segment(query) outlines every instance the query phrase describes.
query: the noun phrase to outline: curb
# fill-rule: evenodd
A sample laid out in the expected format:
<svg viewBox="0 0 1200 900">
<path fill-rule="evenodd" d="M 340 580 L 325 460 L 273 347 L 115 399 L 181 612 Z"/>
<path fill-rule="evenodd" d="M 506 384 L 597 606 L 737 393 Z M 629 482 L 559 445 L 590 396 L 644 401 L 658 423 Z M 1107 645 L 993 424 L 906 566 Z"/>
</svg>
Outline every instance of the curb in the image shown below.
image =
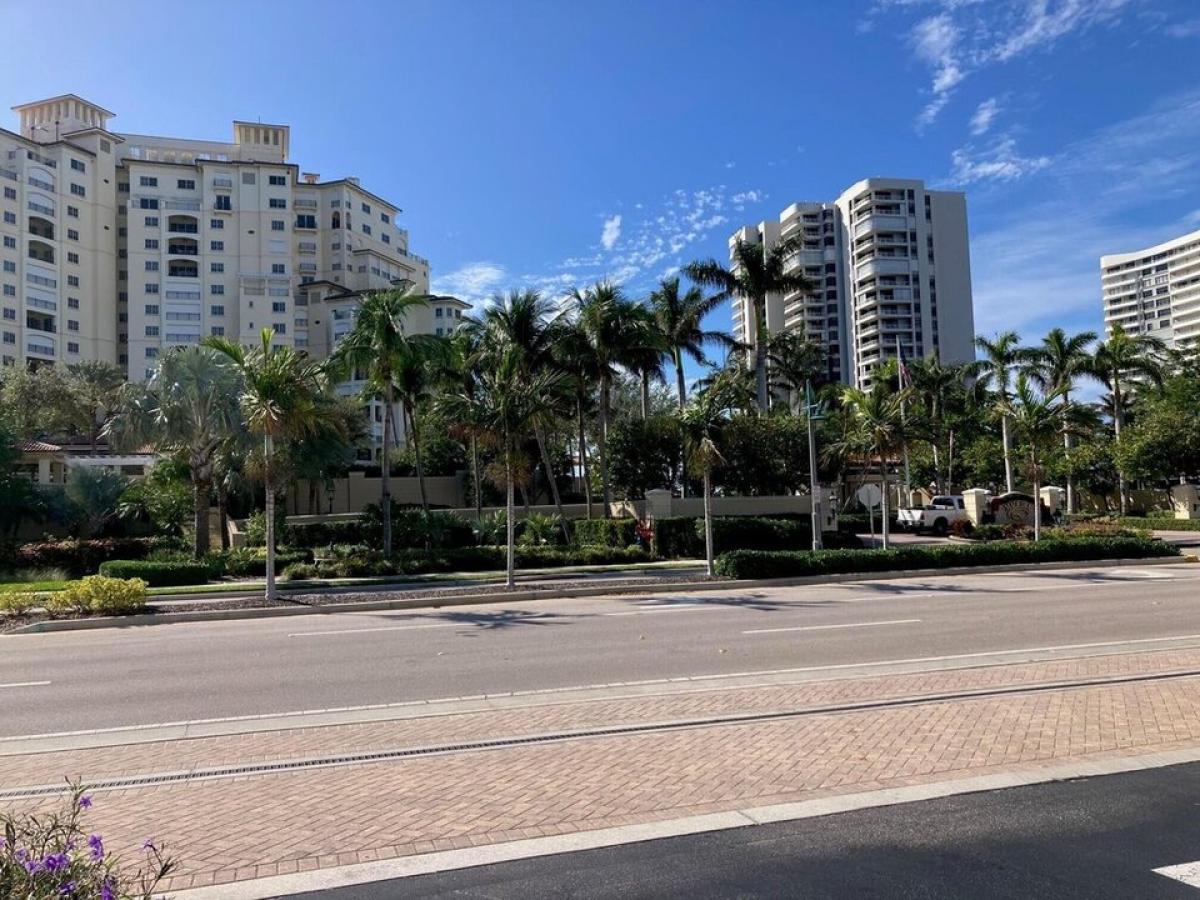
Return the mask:
<svg viewBox="0 0 1200 900">
<path fill-rule="evenodd" d="M 411 598 L 313 606 L 256 607 L 224 610 L 209 610 L 96 618 L 49 620 L 32 623 L 8 633 L 14 635 L 143 626 L 311 615 L 415 609 L 436 609 L 441 607 L 521 602 L 543 599 L 710 591 L 767 588 L 974 574 L 1182 564 L 1196 561 L 1196 557 L 1174 556 L 1135 559 L 1085 560 L 988 566 L 975 566 L 848 573 L 787 578 L 744 580 L 727 579 L 707 582 L 672 582 L 623 588 L 619 585 L 526 589 L 503 593 L 472 594 L 435 598 Z"/>
<path fill-rule="evenodd" d="M 1200 748 L 1114 758 L 1082 759 L 1071 763 L 1025 768 L 1010 772 L 877 790 L 782 804 L 746 808 L 661 821 L 513 841 L 328 868 L 189 889 L 171 893 L 174 900 L 258 900 L 540 857 L 773 823 L 795 821 L 866 809 L 884 807 L 968 794 L 1200 762 Z"/>
</svg>

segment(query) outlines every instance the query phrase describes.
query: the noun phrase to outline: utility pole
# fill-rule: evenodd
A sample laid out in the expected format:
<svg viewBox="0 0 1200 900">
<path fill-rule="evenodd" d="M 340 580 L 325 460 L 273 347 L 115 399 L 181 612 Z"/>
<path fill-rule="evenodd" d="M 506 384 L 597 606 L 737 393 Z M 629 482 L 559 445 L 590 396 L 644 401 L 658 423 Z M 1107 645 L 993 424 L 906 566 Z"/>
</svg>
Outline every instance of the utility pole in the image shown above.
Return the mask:
<svg viewBox="0 0 1200 900">
<path fill-rule="evenodd" d="M 898 380 L 898 386 L 900 393 L 900 409 L 902 430 L 906 430 L 905 372 L 906 372 L 901 349 L 900 336 L 896 334 L 896 349 Z M 906 505 L 912 507 L 912 499 L 909 458 L 906 438 L 903 443 L 904 489 Z"/>
<path fill-rule="evenodd" d="M 815 423 L 823 417 L 812 393 L 811 381 L 806 381 L 805 386 L 807 431 L 810 471 L 811 522 L 812 542 L 812 550 L 817 551 L 823 548 L 821 527 L 823 522 L 816 448 Z"/>
</svg>

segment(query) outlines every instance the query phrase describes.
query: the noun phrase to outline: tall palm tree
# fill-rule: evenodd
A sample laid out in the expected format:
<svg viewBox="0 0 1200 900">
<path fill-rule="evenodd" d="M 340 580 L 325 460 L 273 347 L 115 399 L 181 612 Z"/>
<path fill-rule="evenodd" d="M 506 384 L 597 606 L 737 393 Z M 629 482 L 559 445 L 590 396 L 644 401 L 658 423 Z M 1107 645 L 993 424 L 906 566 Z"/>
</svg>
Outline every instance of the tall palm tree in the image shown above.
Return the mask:
<svg viewBox="0 0 1200 900">
<path fill-rule="evenodd" d="M 1097 338 L 1096 332 L 1086 331 L 1070 336 L 1060 327 L 1055 327 L 1044 337 L 1041 345 L 1032 350 L 1029 365 L 1030 378 L 1042 392 L 1060 393 L 1065 413 L 1071 406 L 1071 393 L 1078 378 L 1094 373 L 1094 359 L 1088 348 Z M 1066 478 L 1066 508 L 1068 513 L 1075 512 L 1075 501 L 1074 480 L 1069 468 Z M 1064 449 L 1069 461 L 1073 435 L 1071 429 L 1063 428 Z"/>
<path fill-rule="evenodd" d="M 692 263 L 684 267 L 684 274 L 699 285 L 716 289 L 718 300 L 739 298 L 752 308 L 752 335 L 758 408 L 765 413 L 769 405 L 767 363 L 766 305 L 769 295 L 811 291 L 815 287 L 795 268 L 789 268 L 790 259 L 804 246 L 801 238 L 790 238 L 779 242 L 766 250 L 759 244 L 737 240 L 732 251 L 733 263 L 728 269 L 714 259 Z"/>
<path fill-rule="evenodd" d="M 1017 374 L 1014 387 L 1005 404 L 1004 412 L 1009 417 L 1017 440 L 1025 446 L 1034 503 L 1034 541 L 1041 540 L 1041 500 L 1040 493 L 1043 471 L 1042 462 L 1043 454 L 1060 435 L 1072 430 L 1074 404 L 1065 398 L 1066 389 L 1061 386 L 1052 387 L 1044 393 L 1039 393 L 1027 372 L 1022 371 Z"/>
<path fill-rule="evenodd" d="M 478 320 L 468 317 L 461 320 L 448 337 L 438 376 L 443 392 L 459 393 L 474 396 L 477 379 L 476 368 L 481 353 L 482 329 Z M 474 489 L 474 501 L 477 521 L 482 520 L 482 502 L 480 457 L 478 441 L 475 435 L 467 431 Z"/>
<path fill-rule="evenodd" d="M 365 375 L 366 393 L 371 396 L 381 396 L 383 403 L 381 477 L 381 504 L 383 520 L 383 554 L 390 557 L 392 550 L 390 463 L 396 388 L 395 379 L 397 368 L 409 357 L 422 353 L 425 344 L 435 339 L 429 335 L 411 335 L 405 331 L 405 319 L 410 311 L 428 306 L 428 295 L 414 293 L 405 288 L 370 293 L 363 298 L 352 330 L 341 339 L 331 359 L 331 368 L 343 379 L 358 371 Z"/>
<path fill-rule="evenodd" d="M 969 371 L 984 385 L 992 389 L 995 399 L 994 410 L 1000 419 L 1006 486 L 1006 492 L 1014 492 L 1014 481 L 1011 438 L 1007 410 L 1014 370 L 1029 357 L 1028 351 L 1020 346 L 1020 338 L 1016 332 L 1011 330 L 998 335 L 994 340 L 978 335 L 975 340 L 976 348 L 983 352 L 984 358 L 970 365 Z"/>
<path fill-rule="evenodd" d="M 701 366 L 708 362 L 704 350 L 705 344 L 714 344 L 731 349 L 739 345 L 723 331 L 703 329 L 703 319 L 725 301 L 719 294 L 707 298 L 699 287 L 693 286 L 681 293 L 680 278 L 673 277 L 659 281 L 659 287 L 650 295 L 649 302 L 660 331 L 664 335 L 668 354 L 675 369 L 678 405 L 682 413 L 687 401 L 687 392 L 684 372 L 684 358 L 688 357 Z"/>
<path fill-rule="evenodd" d="M 239 401 L 244 420 L 251 432 L 261 435 L 263 440 L 263 472 L 266 506 L 266 601 L 276 600 L 275 573 L 275 512 L 276 494 L 283 488 L 278 482 L 274 461 L 276 445 L 313 434 L 326 418 L 329 399 L 325 370 L 293 347 L 273 345 L 272 329 L 263 329 L 258 346 L 249 349 L 232 340 L 215 337 L 205 338 L 204 345 L 225 354 L 242 377 Z"/>
<path fill-rule="evenodd" d="M 507 525 L 506 584 L 511 590 L 515 585 L 515 485 L 519 472 L 529 466 L 523 450 L 531 434 L 553 414 L 553 398 L 558 394 L 563 374 L 552 370 L 541 370 L 531 375 L 526 373 L 521 350 L 511 345 L 503 345 L 481 358 L 477 383 L 472 394 L 462 392 L 441 397 L 438 404 L 442 413 L 470 430 L 482 441 L 498 452 L 505 476 Z"/>
<path fill-rule="evenodd" d="M 784 331 L 770 337 L 767 345 L 772 388 L 788 392 L 790 410 L 795 414 L 799 411 L 800 402 L 809 388 L 817 388 L 827 373 L 825 352 L 819 344 L 798 331 Z"/>
<path fill-rule="evenodd" d="M 1119 325 L 1114 326 L 1108 338 L 1096 349 L 1092 365 L 1095 374 L 1109 389 L 1112 400 L 1112 411 L 1115 441 L 1120 443 L 1126 416 L 1127 392 L 1134 386 L 1147 382 L 1161 386 L 1163 373 L 1161 360 L 1166 348 L 1162 340 L 1149 335 L 1130 334 Z M 1122 467 L 1117 466 L 1120 510 L 1123 516 L 1127 513 L 1126 479 Z"/>
<path fill-rule="evenodd" d="M 943 365 L 934 355 L 926 358 L 914 360 L 908 367 L 908 382 L 915 401 L 920 404 L 923 413 L 922 420 L 929 439 L 934 467 L 936 489 L 940 494 L 950 488 L 943 477 L 941 444 L 946 436 L 946 413 L 956 394 L 961 393 L 963 372 L 961 367 Z"/>
<path fill-rule="evenodd" d="M 148 383 L 126 385 L 104 430 L 104 434 L 118 447 L 131 448 L 150 445 L 160 452 L 183 454 L 187 461 L 192 481 L 194 504 L 193 553 L 198 560 L 210 549 L 209 500 L 212 489 L 214 457 L 223 442 L 241 428 L 238 401 L 241 381 L 238 371 L 223 354 L 209 347 L 186 347 L 173 350 L 161 357 Z"/>
<path fill-rule="evenodd" d="M 432 397 L 445 348 L 445 338 L 427 335 L 417 335 L 399 345 L 393 363 L 391 384 L 394 398 L 400 402 L 402 415 L 405 420 L 405 434 L 413 449 L 422 509 L 424 513 L 429 513 L 421 446 L 422 435 L 418 416 Z"/>
<path fill-rule="evenodd" d="M 598 451 L 600 464 L 605 518 L 610 518 L 612 501 L 607 443 L 612 384 L 619 366 L 629 368 L 642 340 L 638 327 L 637 304 L 625 297 L 619 287 L 608 282 L 599 282 L 582 292 L 577 290 L 571 295 L 579 337 L 595 371 L 599 386 L 599 410 Z"/>
<path fill-rule="evenodd" d="M 724 366 L 710 366 L 709 373 L 698 380 L 696 384 L 696 395 L 714 392 L 715 397 L 723 404 L 723 408 L 730 413 L 737 411 L 748 412 L 756 408 L 757 402 L 754 374 L 736 359 L 728 358 Z"/>
<path fill-rule="evenodd" d="M 834 446 L 830 451 L 835 454 L 860 456 L 867 465 L 873 457 L 878 459 L 882 496 L 882 545 L 885 550 L 890 547 L 890 505 L 888 471 L 888 460 L 901 451 L 907 438 L 901 394 L 890 390 L 883 382 L 876 381 L 869 392 L 856 388 L 845 388 L 842 395 L 842 404 L 850 410 L 849 430 L 842 440 L 847 446 L 843 447 Z"/>
<path fill-rule="evenodd" d="M 565 323 L 563 313 L 535 290 L 510 291 L 508 296 L 497 294 L 481 319 L 482 343 L 486 353 L 501 353 L 505 347 L 515 348 L 524 378 L 556 368 L 555 347 Z M 548 452 L 545 429 L 539 421 L 533 433 L 540 459 L 565 539 L 569 539 L 569 527 L 564 516 L 561 495 Z"/>
<path fill-rule="evenodd" d="M 651 394 L 651 383 L 665 383 L 664 358 L 668 349 L 666 335 L 661 331 L 656 317 L 650 307 L 637 304 L 632 307 L 633 316 L 630 325 L 633 331 L 627 360 L 629 370 L 638 377 L 640 388 L 640 411 L 643 422 L 649 418 Z"/>
<path fill-rule="evenodd" d="M 681 417 L 686 453 L 692 470 L 701 472 L 703 486 L 702 490 L 705 538 L 706 571 L 709 577 L 714 576 L 714 554 L 712 520 L 712 474 L 714 469 L 724 461 L 719 449 L 719 438 L 721 425 L 724 420 L 724 401 L 717 390 L 699 395 L 685 408 Z"/>
<path fill-rule="evenodd" d="M 581 474 L 588 518 L 592 518 L 593 503 L 589 454 L 587 446 L 586 423 L 587 417 L 595 403 L 594 398 L 599 381 L 599 376 L 596 361 L 590 350 L 589 340 L 578 320 L 565 323 L 559 333 L 555 349 L 555 356 L 558 369 L 565 374 L 564 389 L 569 392 L 573 400 L 576 423 L 578 464 Z"/>
</svg>

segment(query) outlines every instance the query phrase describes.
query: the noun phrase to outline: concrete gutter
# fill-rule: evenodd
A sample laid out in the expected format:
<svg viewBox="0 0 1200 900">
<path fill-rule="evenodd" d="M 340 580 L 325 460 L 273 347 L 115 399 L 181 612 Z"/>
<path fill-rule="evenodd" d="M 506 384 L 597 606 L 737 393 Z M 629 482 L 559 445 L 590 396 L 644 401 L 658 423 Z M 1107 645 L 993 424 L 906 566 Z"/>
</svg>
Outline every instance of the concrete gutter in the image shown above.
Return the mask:
<svg viewBox="0 0 1200 900">
<path fill-rule="evenodd" d="M 1196 556 L 1183 556 L 995 565 L 848 573 L 775 579 L 698 581 L 626 586 L 616 583 L 583 587 L 549 586 L 538 589 L 517 589 L 510 592 L 433 597 L 419 597 L 314 606 L 296 605 L 194 611 L 76 619 L 48 620 L 29 624 L 8 634 L 24 634 L 197 622 L 206 622 L 291 616 L 418 609 L 436 609 L 444 607 L 522 602 L 545 599 L 738 590 L 976 574 L 1133 566 L 1139 567 L 1196 563 Z"/>
</svg>

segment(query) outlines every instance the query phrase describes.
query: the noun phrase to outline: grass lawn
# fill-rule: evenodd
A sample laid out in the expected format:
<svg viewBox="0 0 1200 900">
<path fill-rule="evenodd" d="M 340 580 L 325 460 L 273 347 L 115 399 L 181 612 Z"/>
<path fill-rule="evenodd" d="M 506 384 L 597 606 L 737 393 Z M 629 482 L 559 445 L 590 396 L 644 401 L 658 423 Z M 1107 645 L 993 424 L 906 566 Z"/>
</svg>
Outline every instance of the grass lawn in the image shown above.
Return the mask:
<svg viewBox="0 0 1200 900">
<path fill-rule="evenodd" d="M 70 581 L 64 580 L 47 580 L 43 581 L 32 581 L 0 582 L 0 593 L 21 592 L 35 592 L 56 591 L 64 589 Z"/>
</svg>

